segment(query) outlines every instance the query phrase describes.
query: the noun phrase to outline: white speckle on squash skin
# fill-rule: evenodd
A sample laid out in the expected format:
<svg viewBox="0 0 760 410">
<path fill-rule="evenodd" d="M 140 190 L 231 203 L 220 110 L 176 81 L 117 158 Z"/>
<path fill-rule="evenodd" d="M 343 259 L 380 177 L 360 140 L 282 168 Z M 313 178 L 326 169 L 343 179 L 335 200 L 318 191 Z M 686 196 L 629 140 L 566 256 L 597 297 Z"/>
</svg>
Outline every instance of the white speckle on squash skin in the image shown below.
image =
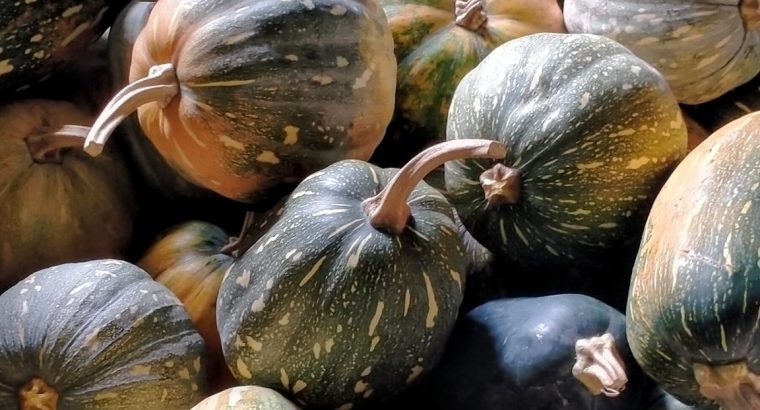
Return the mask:
<svg viewBox="0 0 760 410">
<path fill-rule="evenodd" d="M 334 82 L 333 78 L 331 76 L 325 75 L 316 75 L 311 78 L 312 81 L 317 83 L 321 85 L 328 85 Z"/>
<path fill-rule="evenodd" d="M 289 377 L 285 369 L 284 368 L 280 368 L 280 379 L 282 386 L 286 388 L 286 389 L 289 388 L 290 383 L 289 381 Z"/>
<path fill-rule="evenodd" d="M 92 283 L 90 282 L 86 282 L 76 287 L 69 292 L 69 295 L 73 295 L 86 288 L 92 286 Z"/>
<path fill-rule="evenodd" d="M 161 402 L 165 402 L 168 397 L 168 391 L 167 389 L 163 389 L 162 391 Z"/>
<path fill-rule="evenodd" d="M 259 162 L 272 164 L 274 165 L 279 163 L 280 161 L 278 157 L 271 151 L 263 151 L 255 158 Z"/>
<path fill-rule="evenodd" d="M 380 341 L 380 337 L 378 336 L 374 336 L 371 340 L 369 351 L 372 353 Z"/>
<path fill-rule="evenodd" d="M 338 68 L 342 68 L 348 66 L 349 64 L 349 62 L 345 57 L 341 56 L 337 56 L 336 59 L 336 65 Z"/>
<path fill-rule="evenodd" d="M 265 308 L 265 304 L 263 300 L 264 296 L 263 294 L 253 302 L 251 306 L 251 312 L 255 313 L 260 312 Z"/>
<path fill-rule="evenodd" d="M 175 363 L 171 360 L 168 361 L 164 363 L 165 367 L 169 368 L 173 368 L 174 364 Z"/>
<path fill-rule="evenodd" d="M 353 409 L 353 403 L 347 403 L 335 408 L 335 410 L 349 410 Z"/>
<path fill-rule="evenodd" d="M 328 209 L 324 210 L 320 210 L 311 215 L 313 216 L 318 216 L 331 215 L 341 213 L 343 213 L 347 211 L 347 209 Z"/>
<path fill-rule="evenodd" d="M 330 10 L 330 14 L 337 16 L 341 16 L 346 14 L 348 10 L 345 6 L 338 4 L 332 6 Z"/>
<path fill-rule="evenodd" d="M 307 385 L 304 381 L 300 380 L 297 380 L 293 385 L 292 390 L 294 394 L 296 394 L 303 390 L 307 387 Z"/>
<path fill-rule="evenodd" d="M 27 314 L 29 310 L 28 306 L 28 302 L 25 300 L 22 301 L 22 306 L 21 315 L 25 315 Z"/>
<path fill-rule="evenodd" d="M 588 104 L 590 100 L 591 94 L 585 91 L 581 97 L 579 107 L 581 109 L 585 108 Z"/>
<path fill-rule="evenodd" d="M 352 88 L 354 89 L 358 89 L 365 88 L 367 85 L 372 76 L 373 72 L 374 71 L 370 68 L 364 70 L 364 71 L 360 77 L 356 78 Z"/>
<path fill-rule="evenodd" d="M 225 45 L 234 45 L 239 43 L 249 38 L 255 34 L 256 33 L 250 32 L 246 32 L 242 33 L 238 33 L 234 35 L 229 37 L 223 41 L 224 46 Z"/>
<path fill-rule="evenodd" d="M 242 150 L 241 151 L 245 149 L 245 145 L 238 141 L 234 139 L 233 139 L 227 135 L 223 134 L 219 136 L 219 140 L 225 147 L 234 149 L 238 150 Z"/>
<path fill-rule="evenodd" d="M 368 336 L 373 336 L 375 332 L 377 326 L 382 315 L 384 308 L 384 302 L 380 301 L 377 304 L 375 312 L 369 324 L 368 331 Z"/>
<path fill-rule="evenodd" d="M 282 318 L 278 321 L 278 324 L 285 326 L 289 324 L 289 317 L 290 313 L 285 313 Z"/>
<path fill-rule="evenodd" d="M 303 286 L 310 281 L 310 280 L 318 271 L 324 262 L 327 258 L 327 255 L 324 255 L 318 260 L 306 274 L 299 283 L 299 287 Z"/>
<path fill-rule="evenodd" d="M 282 130 L 285 132 L 285 136 L 283 144 L 288 145 L 295 145 L 298 141 L 300 128 L 292 125 L 288 125 Z"/>
<path fill-rule="evenodd" d="M 369 385 L 368 383 L 360 379 L 356 382 L 354 387 L 354 391 L 356 394 L 360 394 L 364 393 L 367 389 Z"/>
<path fill-rule="evenodd" d="M 412 382 L 420 376 L 424 369 L 422 366 L 418 365 L 414 365 L 411 369 L 410 375 L 407 378 L 405 382 L 408 384 L 412 383 Z"/>
<path fill-rule="evenodd" d="M 104 393 L 99 393 L 95 395 L 93 399 L 97 401 L 106 400 L 110 400 L 118 398 L 120 396 L 116 393 L 110 392 L 102 392 Z"/>
<path fill-rule="evenodd" d="M 149 365 L 136 365 L 131 368 L 129 372 L 130 375 L 134 376 L 149 375 L 151 371 L 151 366 Z"/>
<path fill-rule="evenodd" d="M 308 10 L 312 10 L 316 7 L 314 2 L 311 0 L 302 0 L 300 1 Z"/>
<path fill-rule="evenodd" d="M 243 269 L 243 270 L 242 274 L 237 277 L 235 281 L 235 283 L 244 288 L 246 288 L 249 286 L 250 282 L 251 275 L 251 271 L 247 269 Z"/>
<path fill-rule="evenodd" d="M 436 301 L 435 294 L 431 281 L 428 275 L 424 272 L 422 273 L 425 284 L 427 297 L 428 306 L 428 310 L 425 323 L 426 328 L 432 328 L 435 324 L 435 319 L 438 314 L 438 306 Z"/>
<path fill-rule="evenodd" d="M 246 379 L 250 379 L 252 378 L 252 374 L 247 366 L 239 356 L 236 362 L 236 367 L 237 371 L 240 375 L 241 376 Z"/>
</svg>

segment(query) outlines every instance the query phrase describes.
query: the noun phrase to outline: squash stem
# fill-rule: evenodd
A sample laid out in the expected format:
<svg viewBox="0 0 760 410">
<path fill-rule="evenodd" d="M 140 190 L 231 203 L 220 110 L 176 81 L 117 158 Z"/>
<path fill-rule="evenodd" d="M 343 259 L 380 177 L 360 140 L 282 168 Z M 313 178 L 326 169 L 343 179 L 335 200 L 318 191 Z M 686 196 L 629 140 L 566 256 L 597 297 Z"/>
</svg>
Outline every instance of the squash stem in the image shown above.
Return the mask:
<svg viewBox="0 0 760 410">
<path fill-rule="evenodd" d="M 481 174 L 479 179 L 485 195 L 488 206 L 496 206 L 504 204 L 515 204 L 519 202 L 521 197 L 521 176 L 519 170 L 505 166 L 504 164 L 498 163 Z"/>
<path fill-rule="evenodd" d="M 752 31 L 757 30 L 760 26 L 760 2 L 757 0 L 740 0 L 740 10 L 746 31 Z"/>
<path fill-rule="evenodd" d="M 168 63 L 151 67 L 147 76 L 128 85 L 116 94 L 105 107 L 92 126 L 84 144 L 84 150 L 94 157 L 101 153 L 105 144 L 115 128 L 127 117 L 144 104 L 155 102 L 165 108 L 179 92 L 179 85 L 173 64 Z"/>
<path fill-rule="evenodd" d="M 506 147 L 499 142 L 482 139 L 463 139 L 443 142 L 432 146 L 422 151 L 413 158 L 395 174 L 389 183 L 376 195 L 365 200 L 362 204 L 364 212 L 373 227 L 386 230 L 394 234 L 402 234 L 411 216 L 410 206 L 406 202 L 412 191 L 427 174 L 448 161 L 470 158 L 482 158 L 501 159 L 506 156 Z"/>
<path fill-rule="evenodd" d="M 21 388 L 18 393 L 20 405 L 19 410 L 56 410 L 58 406 L 58 399 L 59 395 L 56 389 L 46 383 L 42 378 L 34 377 Z"/>
<path fill-rule="evenodd" d="M 745 361 L 734 363 L 714 366 L 697 363 L 692 365 L 695 378 L 700 387 L 700 392 L 704 397 L 716 401 L 723 410 L 760 410 L 760 377 L 749 370 Z"/>
<path fill-rule="evenodd" d="M 601 336 L 578 340 L 575 347 L 576 353 L 576 362 L 572 369 L 573 376 L 577 379 L 594 395 L 603 394 L 608 397 L 618 396 L 625 387 L 627 379 L 623 363 L 617 350 L 614 338 L 609 332 Z"/>
<path fill-rule="evenodd" d="M 75 125 L 65 125 L 56 130 L 28 136 L 25 140 L 31 157 L 35 163 L 61 163 L 62 159 L 62 150 L 69 148 L 75 148 L 82 149 L 90 127 Z"/>
<path fill-rule="evenodd" d="M 249 238 L 248 232 L 253 225 L 256 218 L 256 213 L 252 211 L 246 211 L 240 233 L 237 237 L 231 237 L 228 243 L 220 249 L 220 253 L 236 258 L 248 249 L 255 241 L 247 240 L 245 239 Z"/>
<path fill-rule="evenodd" d="M 476 31 L 486 23 L 487 17 L 483 7 L 483 0 L 456 0 L 455 5 L 455 24 L 471 31 Z"/>
</svg>

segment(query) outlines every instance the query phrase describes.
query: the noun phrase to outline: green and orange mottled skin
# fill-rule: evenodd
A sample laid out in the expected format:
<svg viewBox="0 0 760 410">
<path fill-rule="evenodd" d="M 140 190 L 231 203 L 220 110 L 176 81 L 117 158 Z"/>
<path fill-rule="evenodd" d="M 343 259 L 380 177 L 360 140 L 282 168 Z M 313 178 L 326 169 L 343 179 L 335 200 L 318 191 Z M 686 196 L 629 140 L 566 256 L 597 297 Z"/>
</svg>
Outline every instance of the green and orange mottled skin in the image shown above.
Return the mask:
<svg viewBox="0 0 760 410">
<path fill-rule="evenodd" d="M 41 80 L 62 65 L 84 54 L 86 48 L 96 41 L 116 17 L 117 13 L 127 4 L 129 0 L 33 1 L 1 0 L 0 8 L 0 99 L 6 100 L 13 92 L 25 89 Z"/>
<path fill-rule="evenodd" d="M 98 258 L 123 256 L 132 239 L 135 210 L 134 191 L 127 168 L 121 156 L 114 149 L 109 149 L 99 158 L 92 158 L 82 150 L 66 149 L 60 155 L 60 160 L 38 163 L 32 157 L 26 139 L 34 135 L 52 131 L 65 124 L 89 126 L 93 118 L 69 102 L 38 99 L 29 99 L 3 105 L 0 109 L 0 232 L 0 292 L 37 270 L 61 263 Z"/>
<path fill-rule="evenodd" d="M 140 124 L 161 155 L 187 179 L 229 198 L 253 203 L 266 196 L 266 191 L 282 183 L 296 183 L 311 172 L 345 158 L 368 159 L 381 139 L 392 115 L 396 68 L 392 39 L 382 9 L 372 0 L 338 0 L 248 1 L 166 0 L 157 3 L 135 43 L 130 73 L 130 81 L 146 77 L 151 66 L 168 63 L 174 64 L 180 91 L 164 109 L 157 102 L 144 105 L 138 111 Z"/>
<path fill-rule="evenodd" d="M 395 166 L 402 164 L 422 147 L 445 139 L 445 125 L 451 99 L 458 82 L 487 55 L 497 46 L 509 40 L 528 34 L 540 32 L 565 32 L 561 11 L 555 0 L 482 0 L 482 7 L 487 19 L 481 27 L 472 29 L 456 24 L 455 0 L 381 0 L 393 35 L 398 66 L 395 116 L 385 140 L 379 149 L 384 157 L 377 160 Z M 399 147 L 410 152 L 400 154 Z"/>
<path fill-rule="evenodd" d="M 495 161 L 474 159 L 446 162 L 445 179 L 450 201 L 456 208 L 464 224 L 475 238 L 499 257 L 525 268 L 560 269 L 597 266 L 601 254 L 617 246 L 642 228 L 647 210 L 664 180 L 675 165 L 686 154 L 687 134 L 678 105 L 661 74 L 618 44 L 602 36 L 543 33 L 518 38 L 500 46 L 463 79 L 454 95 L 447 128 L 447 139 L 486 138 L 505 143 L 508 153 L 502 164 L 520 172 L 519 201 L 513 204 L 489 204 L 480 181 L 481 174 L 495 165 Z"/>
<path fill-rule="evenodd" d="M 262 387 L 261 386 L 239 386 L 227 389 L 212 396 L 208 397 L 190 410 L 218 410 L 222 409 L 229 410 L 298 410 L 299 408 L 280 394 L 274 390 Z"/>
<path fill-rule="evenodd" d="M 744 363 L 755 376 L 760 375 L 760 329 L 757 324 L 760 313 L 760 228 L 760 146 L 757 142 L 760 137 L 760 114 L 755 113 L 744 116 L 728 124 L 713 134 L 686 157 L 675 170 L 658 195 L 648 219 L 632 277 L 628 303 L 627 333 L 631 348 L 637 360 L 650 375 L 667 390 L 682 401 L 707 406 L 709 401 L 700 392 L 700 387 L 695 378 L 695 364 L 714 366 L 732 363 Z"/>
<path fill-rule="evenodd" d="M 204 397 L 206 387 L 204 345 L 180 301 L 169 291 L 136 266 L 120 260 L 104 259 L 85 262 L 59 265 L 36 272 L 1 295 L 0 307 L 3 336 L 0 340 L 0 409 L 31 409 L 42 408 L 19 402 L 19 390 L 32 379 L 39 379 L 58 392 L 56 409 L 186 410 Z"/>
<path fill-rule="evenodd" d="M 222 284 L 217 307 L 219 328 L 226 360 L 238 382 L 276 389 L 296 402 L 316 408 L 355 408 L 387 399 L 406 389 L 433 368 L 453 327 L 462 299 L 466 261 L 452 207 L 437 190 L 424 183 L 418 184 L 407 201 L 411 209 L 411 218 L 402 233 L 397 235 L 373 227 L 361 206 L 362 201 L 375 195 L 387 184 L 397 170 L 380 168 L 362 161 L 346 160 L 332 165 L 303 180 L 284 204 L 279 218 L 257 242 L 235 262 Z"/>
</svg>

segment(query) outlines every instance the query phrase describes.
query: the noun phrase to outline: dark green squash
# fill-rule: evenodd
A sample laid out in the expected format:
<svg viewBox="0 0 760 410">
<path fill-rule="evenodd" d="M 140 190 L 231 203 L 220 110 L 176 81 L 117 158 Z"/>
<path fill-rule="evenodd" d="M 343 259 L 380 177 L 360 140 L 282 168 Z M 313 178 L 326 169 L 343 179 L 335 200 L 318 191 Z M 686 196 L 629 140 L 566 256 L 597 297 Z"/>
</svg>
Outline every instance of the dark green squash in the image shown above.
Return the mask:
<svg viewBox="0 0 760 410">
<path fill-rule="evenodd" d="M 719 404 L 724 410 L 760 409 L 760 334 L 757 327 L 760 314 L 760 267 L 758 260 L 760 245 L 760 143 L 760 113 L 752 113 L 733 121 L 711 135 L 679 164 L 658 195 L 648 219 L 633 273 L 628 301 L 627 334 L 632 351 L 643 368 L 670 393 L 684 402 L 706 408 L 716 408 Z"/>
<path fill-rule="evenodd" d="M 619 42 L 660 71 L 670 85 L 678 101 L 687 104 L 697 104 L 712 100 L 750 80 L 760 72 L 760 9 L 756 0 L 703 1 L 687 0 L 652 1 L 628 0 L 567 0 L 564 5 L 564 17 L 568 32 L 603 35 Z"/>
<path fill-rule="evenodd" d="M 0 295 L 0 330 L 0 408 L 25 410 L 60 409 L 185 410 L 202 400 L 206 388 L 204 346 L 180 301 L 165 287 L 152 280 L 148 274 L 135 266 L 120 260 L 97 260 L 88 262 L 60 265 L 39 271 Z"/>
<path fill-rule="evenodd" d="M 72 1 L 36 1 L 0 0 L 0 99 L 7 100 L 17 91 L 26 89 L 68 63 L 84 56 L 87 48 L 105 31 L 128 0 L 89 0 L 76 2 Z"/>
<path fill-rule="evenodd" d="M 420 180 L 443 161 L 466 156 L 502 157 L 504 147 L 492 141 L 472 140 L 440 144 L 422 152 L 401 170 L 383 169 L 362 161 L 346 159 L 313 174 L 300 183 L 283 206 L 281 216 L 253 246 L 236 261 L 221 285 L 217 307 L 219 328 L 226 362 L 240 383 L 273 388 L 307 406 L 347 409 L 382 401 L 400 393 L 434 366 L 454 323 L 462 297 L 466 261 L 452 207 L 439 192 Z"/>
<path fill-rule="evenodd" d="M 93 119 L 74 104 L 62 101 L 35 99 L 13 102 L 0 107 L 0 291 L 22 279 L 37 270 L 61 263 L 108 257 L 123 257 L 131 241 L 135 216 L 134 192 L 125 164 L 117 152 L 111 149 L 100 158 L 92 158 L 81 150 L 87 127 Z M 64 124 L 77 126 L 64 128 Z"/>
<path fill-rule="evenodd" d="M 663 77 L 649 65 L 617 43 L 604 37 L 592 35 L 542 33 L 521 37 L 498 47 L 460 82 L 453 99 L 447 126 L 447 138 L 453 140 L 475 136 L 500 141 L 507 146 L 508 154 L 503 161 L 470 159 L 445 163 L 445 179 L 449 198 L 458 211 L 463 223 L 476 239 L 505 261 L 526 268 L 583 268 L 599 265 L 602 254 L 619 246 L 640 232 L 649 206 L 661 184 L 686 151 L 687 135 L 679 107 Z"/>
</svg>

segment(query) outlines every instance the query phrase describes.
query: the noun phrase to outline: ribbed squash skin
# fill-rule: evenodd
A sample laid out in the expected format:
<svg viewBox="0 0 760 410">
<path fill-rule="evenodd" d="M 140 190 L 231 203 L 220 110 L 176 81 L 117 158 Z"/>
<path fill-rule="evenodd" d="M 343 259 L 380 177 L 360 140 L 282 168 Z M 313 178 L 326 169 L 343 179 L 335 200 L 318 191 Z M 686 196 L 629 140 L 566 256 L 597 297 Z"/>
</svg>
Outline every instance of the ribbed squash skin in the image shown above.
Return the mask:
<svg viewBox="0 0 760 410">
<path fill-rule="evenodd" d="M 414 223 L 397 236 L 372 227 L 361 209 L 361 201 L 378 193 L 396 170 L 382 169 L 362 161 L 346 160 L 330 166 L 303 181 L 285 203 L 279 220 L 236 262 L 222 283 L 217 308 L 217 317 L 226 361 L 239 382 L 276 389 L 297 402 L 318 408 L 357 408 L 373 401 L 382 401 L 404 390 L 434 366 L 453 326 L 462 297 L 465 259 L 451 207 L 440 193 L 426 184 L 418 184 L 408 199 Z"/>
<path fill-rule="evenodd" d="M 525 35 L 540 32 L 565 32 L 561 10 L 555 0 L 484 0 L 482 6 L 487 19 L 480 28 L 473 30 L 455 24 L 455 2 L 451 0 L 381 0 L 393 35 L 398 66 L 396 98 L 396 113 L 391 126 L 392 132 L 378 149 L 383 151 L 384 161 L 394 166 L 402 164 L 425 145 L 444 140 L 446 119 L 452 96 L 459 80 L 497 46 L 509 40 Z"/>
<path fill-rule="evenodd" d="M 242 0 L 215 2 L 199 0 L 169 0 L 156 3 L 146 26 L 135 42 L 129 81 L 145 77 L 152 65 L 174 63 L 181 91 L 163 111 L 156 102 L 142 106 L 138 113 L 141 126 L 161 155 L 187 179 L 229 198 L 251 202 L 266 196 L 265 191 L 280 183 L 294 183 L 314 171 L 344 158 L 368 159 L 382 137 L 392 114 L 396 68 L 392 40 L 383 11 L 373 0 L 262 1 L 253 3 Z"/>
<path fill-rule="evenodd" d="M 758 12 L 756 2 L 744 0 L 714 1 L 668 0 L 566 0 L 564 7 L 565 24 L 569 33 L 589 33 L 607 36 L 621 43 L 661 72 L 669 83 L 678 101 L 682 103 L 695 104 L 709 101 L 748 81 L 760 72 L 760 30 L 757 26 Z M 753 8 L 753 17 L 746 15 Z M 745 2 L 748 10 L 741 10 Z"/>
<path fill-rule="evenodd" d="M 240 386 L 227 389 L 205 399 L 190 410 L 218 410 L 222 409 L 229 410 L 299 410 L 296 406 L 274 390 L 256 386 Z"/>
<path fill-rule="evenodd" d="M 203 342 L 191 323 L 183 306 L 169 290 L 151 279 L 149 275 L 135 266 L 123 261 L 106 259 L 80 263 L 61 265 L 38 271 L 0 296 L 0 328 L 4 329 L 0 342 L 0 409 L 21 409 L 17 390 L 34 377 L 40 377 L 59 392 L 58 409 L 186 410 L 202 399 L 205 388 L 205 364 Z"/>
<path fill-rule="evenodd" d="M 760 311 L 760 268 L 758 264 L 758 250 L 760 246 L 758 191 L 760 184 L 760 114 L 750 114 L 730 123 L 713 134 L 686 157 L 673 173 L 657 197 L 648 220 L 631 281 L 628 303 L 627 332 L 632 351 L 644 370 L 676 397 L 687 403 L 708 405 L 700 393 L 694 376 L 693 363 L 700 363 L 712 365 L 746 361 L 751 372 L 760 375 L 760 335 L 756 322 Z"/>
<path fill-rule="evenodd" d="M 34 99 L 14 102 L 0 107 L 0 291 L 38 270 L 61 263 L 108 257 L 120 257 L 126 252 L 132 238 L 133 220 L 135 214 L 133 189 L 125 164 L 116 151 L 108 149 L 100 158 L 92 158 L 81 150 L 69 149 L 62 153 L 60 163 L 35 163 L 25 139 L 32 135 L 52 130 L 65 124 L 90 125 L 93 119 L 73 104 L 61 101 Z"/>
<path fill-rule="evenodd" d="M 79 2 L 67 1 L 31 1 L 1 0 L 0 5 L 0 99 L 5 100 L 14 92 L 34 84 L 59 67 L 83 55 L 86 48 L 96 41 L 111 23 L 119 11 L 128 1 L 124 0 L 88 0 Z"/>
<path fill-rule="evenodd" d="M 479 179 L 482 172 L 496 164 L 488 159 L 446 162 L 445 177 L 450 199 L 465 225 L 475 238 L 501 258 L 523 267 L 562 267 L 595 265 L 603 251 L 613 248 L 640 229 L 649 206 L 663 180 L 685 153 L 687 137 L 680 110 L 664 79 L 650 66 L 616 43 L 601 36 L 544 33 L 521 37 L 500 46 L 463 79 L 455 92 L 447 126 L 447 139 L 486 138 L 504 142 L 508 152 L 503 164 L 521 172 L 519 203 L 488 206 Z"/>
</svg>

